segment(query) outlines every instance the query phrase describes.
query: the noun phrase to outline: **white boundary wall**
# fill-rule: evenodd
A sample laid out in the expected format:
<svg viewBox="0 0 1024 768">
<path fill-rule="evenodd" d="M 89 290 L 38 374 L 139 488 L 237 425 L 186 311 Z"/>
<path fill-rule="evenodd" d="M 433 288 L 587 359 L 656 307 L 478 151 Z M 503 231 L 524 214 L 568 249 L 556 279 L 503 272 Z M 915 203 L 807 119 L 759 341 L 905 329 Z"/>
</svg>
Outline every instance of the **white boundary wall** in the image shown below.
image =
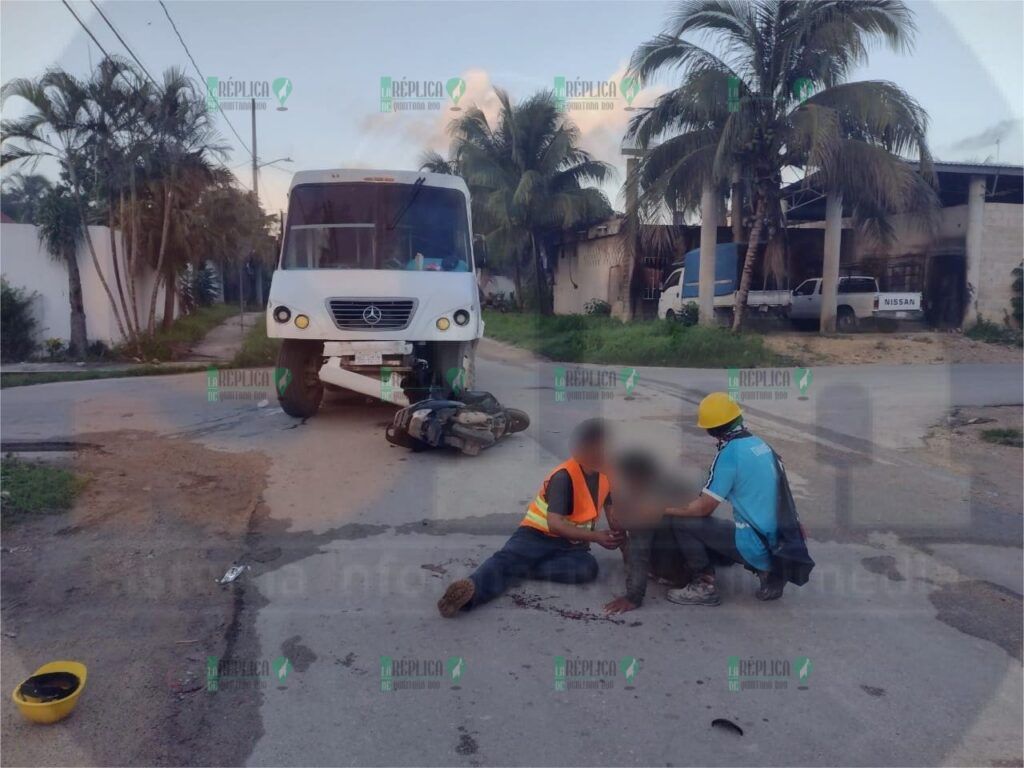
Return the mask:
<svg viewBox="0 0 1024 768">
<path fill-rule="evenodd" d="M 65 267 L 48 254 L 38 238 L 37 227 L 31 224 L 1 223 L 0 228 L 0 272 L 10 285 L 36 293 L 32 307 L 38 322 L 37 341 L 42 342 L 50 338 L 59 338 L 67 342 L 70 336 L 70 306 L 68 298 L 68 279 Z M 82 284 L 89 343 L 98 339 L 110 346 L 122 340 L 108 299 L 96 273 L 87 245 L 83 241 L 77 255 Z M 111 258 L 109 229 L 104 226 L 90 226 L 89 230 L 103 274 L 117 299 Z M 144 325 L 148 317 L 149 299 L 153 287 L 154 271 L 145 265 L 136 276 L 140 320 Z M 163 318 L 164 290 L 161 286 L 157 299 L 157 319 Z M 120 255 L 122 246 L 118 232 L 118 249 Z"/>
</svg>

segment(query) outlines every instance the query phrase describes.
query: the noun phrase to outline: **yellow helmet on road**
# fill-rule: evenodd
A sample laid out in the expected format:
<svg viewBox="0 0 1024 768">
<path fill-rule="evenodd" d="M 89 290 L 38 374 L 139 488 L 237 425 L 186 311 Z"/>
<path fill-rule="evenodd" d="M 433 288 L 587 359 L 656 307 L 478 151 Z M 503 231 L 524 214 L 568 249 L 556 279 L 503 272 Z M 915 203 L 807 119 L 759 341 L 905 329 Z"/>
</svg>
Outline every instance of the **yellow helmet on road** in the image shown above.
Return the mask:
<svg viewBox="0 0 1024 768">
<path fill-rule="evenodd" d="M 715 392 L 706 396 L 699 404 L 698 411 L 697 426 L 703 429 L 712 429 L 726 425 L 742 415 L 742 411 L 736 402 L 725 392 Z"/>
<path fill-rule="evenodd" d="M 12 697 L 18 708 L 27 719 L 38 723 L 47 724 L 54 723 L 66 717 L 75 707 L 87 681 L 87 670 L 85 665 L 72 661 L 56 661 L 41 666 L 26 680 L 13 691 Z"/>
</svg>

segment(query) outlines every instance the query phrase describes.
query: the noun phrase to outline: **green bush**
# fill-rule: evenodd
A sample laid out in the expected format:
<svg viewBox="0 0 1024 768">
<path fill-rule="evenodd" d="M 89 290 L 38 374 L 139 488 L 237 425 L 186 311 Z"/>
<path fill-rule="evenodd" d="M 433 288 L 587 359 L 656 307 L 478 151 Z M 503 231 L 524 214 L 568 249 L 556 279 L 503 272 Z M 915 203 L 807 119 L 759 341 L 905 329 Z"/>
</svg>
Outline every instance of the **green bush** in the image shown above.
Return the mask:
<svg viewBox="0 0 1024 768">
<path fill-rule="evenodd" d="M 1022 346 L 1024 339 L 1020 330 L 1012 328 L 989 321 L 980 316 L 976 324 L 966 330 L 964 335 L 970 338 L 988 343 L 1004 344 Z"/>
<path fill-rule="evenodd" d="M 688 326 L 678 322 L 661 320 L 626 323 L 611 318 L 577 315 L 546 317 L 530 314 L 485 312 L 486 335 L 533 351 L 550 359 L 563 362 L 700 367 L 751 367 L 785 364 L 789 362 L 766 347 L 761 337 L 754 334 L 735 334 L 722 327 Z"/>
<path fill-rule="evenodd" d="M 684 326 L 690 326 L 698 324 L 699 318 L 699 307 L 697 303 L 692 301 L 685 304 L 682 308 L 679 320 Z"/>
<path fill-rule="evenodd" d="M 31 305 L 34 294 L 29 293 L 23 289 L 11 286 L 6 280 L 0 278 L 0 326 L 3 330 L 0 334 L 0 358 L 5 362 L 13 362 L 25 360 L 34 352 L 37 346 L 34 339 L 37 323 L 31 311 Z"/>
<path fill-rule="evenodd" d="M 586 315 L 593 316 L 611 317 L 611 305 L 606 301 L 594 298 L 586 302 L 584 309 Z"/>
<path fill-rule="evenodd" d="M 66 346 L 63 340 L 57 337 L 49 338 L 44 342 L 44 346 L 48 359 L 52 361 L 58 361 L 63 360 L 66 354 L 67 350 Z"/>
<path fill-rule="evenodd" d="M 1010 428 L 997 428 L 983 430 L 981 434 L 983 440 L 990 443 L 1015 447 L 1020 447 L 1024 446 L 1024 438 L 1020 429 Z"/>
<path fill-rule="evenodd" d="M 1011 285 L 1012 296 L 1011 299 L 1012 316 L 1019 328 L 1024 322 L 1024 301 L 1022 301 L 1022 294 L 1024 294 L 1024 266 L 1017 266 L 1012 271 L 1013 281 Z"/>
</svg>

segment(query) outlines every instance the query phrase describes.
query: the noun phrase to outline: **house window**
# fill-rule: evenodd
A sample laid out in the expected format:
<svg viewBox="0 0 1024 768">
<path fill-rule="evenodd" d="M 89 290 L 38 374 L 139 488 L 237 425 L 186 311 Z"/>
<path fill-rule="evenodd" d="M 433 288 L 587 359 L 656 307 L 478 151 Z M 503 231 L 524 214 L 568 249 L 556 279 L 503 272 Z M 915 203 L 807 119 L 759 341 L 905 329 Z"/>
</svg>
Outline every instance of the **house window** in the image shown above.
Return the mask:
<svg viewBox="0 0 1024 768">
<path fill-rule="evenodd" d="M 918 261 L 893 264 L 889 266 L 888 271 L 887 290 L 895 292 L 909 292 L 921 290 L 923 278 L 921 265 Z"/>
</svg>

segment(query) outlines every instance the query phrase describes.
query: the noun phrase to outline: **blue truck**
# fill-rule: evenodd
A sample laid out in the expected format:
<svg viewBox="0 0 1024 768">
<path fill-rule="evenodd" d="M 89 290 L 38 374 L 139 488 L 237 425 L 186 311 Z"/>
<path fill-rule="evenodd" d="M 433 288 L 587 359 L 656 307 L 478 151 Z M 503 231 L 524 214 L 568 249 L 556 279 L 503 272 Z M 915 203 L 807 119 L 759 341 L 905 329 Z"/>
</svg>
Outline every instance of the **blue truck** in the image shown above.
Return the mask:
<svg viewBox="0 0 1024 768">
<path fill-rule="evenodd" d="M 698 248 L 684 254 L 682 266 L 672 271 L 662 285 L 658 311 L 658 318 L 674 319 L 681 314 L 685 305 L 698 302 L 700 255 Z M 739 281 L 740 269 L 736 243 L 726 243 L 715 246 L 715 261 L 714 305 L 717 313 L 727 314 L 734 306 L 735 294 Z M 757 291 L 752 289 L 748 294 L 747 306 L 762 312 L 771 312 L 784 315 L 790 303 L 792 293 L 788 290 Z"/>
</svg>

